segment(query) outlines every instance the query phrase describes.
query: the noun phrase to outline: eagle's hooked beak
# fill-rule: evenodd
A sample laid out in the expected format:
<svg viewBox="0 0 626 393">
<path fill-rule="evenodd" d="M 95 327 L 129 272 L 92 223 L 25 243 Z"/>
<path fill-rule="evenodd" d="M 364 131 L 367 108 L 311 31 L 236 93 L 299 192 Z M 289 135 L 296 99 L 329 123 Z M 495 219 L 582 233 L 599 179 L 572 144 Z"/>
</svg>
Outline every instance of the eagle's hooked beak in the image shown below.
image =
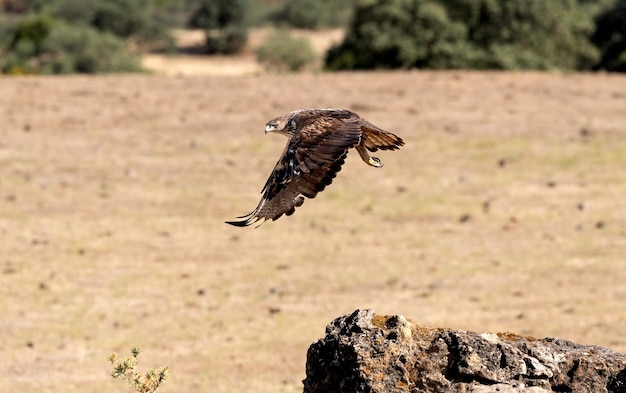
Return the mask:
<svg viewBox="0 0 626 393">
<path fill-rule="evenodd" d="M 270 132 L 274 132 L 279 130 L 278 125 L 278 123 L 273 123 L 269 122 L 271 123 L 267 123 L 265 129 L 265 134 L 269 133 Z"/>
</svg>

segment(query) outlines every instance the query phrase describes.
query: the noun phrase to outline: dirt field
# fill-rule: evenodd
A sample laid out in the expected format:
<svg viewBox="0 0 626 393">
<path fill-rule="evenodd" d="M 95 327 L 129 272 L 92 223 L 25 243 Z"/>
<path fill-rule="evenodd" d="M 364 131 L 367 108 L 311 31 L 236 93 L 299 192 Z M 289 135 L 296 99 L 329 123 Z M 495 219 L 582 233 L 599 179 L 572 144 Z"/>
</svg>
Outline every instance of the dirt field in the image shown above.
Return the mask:
<svg viewBox="0 0 626 393">
<path fill-rule="evenodd" d="M 397 72 L 311 75 L 33 77 L 0 79 L 0 392 L 127 392 L 130 388 L 111 378 L 107 357 L 113 351 L 125 356 L 133 344 L 145 348 L 138 368 L 168 365 L 172 371 L 164 392 L 301 392 L 307 348 L 334 318 L 362 307 L 384 314 L 402 314 L 421 324 L 482 331 L 508 331 L 540 337 L 550 336 L 626 350 L 626 75 L 436 72 Z M 253 210 L 262 187 L 285 144 L 285 137 L 263 134 L 266 120 L 300 107 L 344 107 L 403 137 L 408 145 L 398 152 L 379 154 L 386 166 L 379 170 L 364 165 L 353 151 L 334 183 L 314 200 L 307 200 L 294 214 L 252 230 L 230 227 L 222 222 Z"/>
</svg>

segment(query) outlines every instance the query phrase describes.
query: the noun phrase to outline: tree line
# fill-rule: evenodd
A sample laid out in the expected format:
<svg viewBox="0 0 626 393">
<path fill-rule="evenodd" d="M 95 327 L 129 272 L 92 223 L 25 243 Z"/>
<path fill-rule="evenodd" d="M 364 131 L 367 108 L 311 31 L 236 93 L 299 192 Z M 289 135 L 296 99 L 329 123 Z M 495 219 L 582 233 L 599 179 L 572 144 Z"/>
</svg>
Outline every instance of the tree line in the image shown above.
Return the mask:
<svg viewBox="0 0 626 393">
<path fill-rule="evenodd" d="M 138 54 L 148 51 L 175 51 L 171 27 L 205 29 L 204 53 L 235 53 L 245 46 L 250 26 L 270 25 L 285 28 L 321 29 L 331 27 L 346 28 L 345 40 L 325 54 L 324 69 L 332 70 L 418 68 L 437 69 L 490 69 L 593 70 L 626 71 L 626 0 L 264 0 L 92 0 L 79 2 L 72 0 L 0 0 L 0 71 L 4 73 L 54 73 L 139 71 Z M 265 56 L 281 51 L 288 57 L 303 59 L 301 51 L 310 51 L 303 42 L 282 43 L 279 35 Z"/>
</svg>

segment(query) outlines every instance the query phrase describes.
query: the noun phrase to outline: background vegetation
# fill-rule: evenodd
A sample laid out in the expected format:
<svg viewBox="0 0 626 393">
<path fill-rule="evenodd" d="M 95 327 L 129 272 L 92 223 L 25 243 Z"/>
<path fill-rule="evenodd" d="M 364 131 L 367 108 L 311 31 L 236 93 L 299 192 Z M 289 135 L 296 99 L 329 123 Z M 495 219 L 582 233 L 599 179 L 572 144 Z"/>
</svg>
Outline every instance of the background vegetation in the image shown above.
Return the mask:
<svg viewBox="0 0 626 393">
<path fill-rule="evenodd" d="M 483 69 L 540 69 L 583 70 L 592 68 L 600 59 L 600 52 L 590 39 L 595 29 L 594 17 L 613 1 L 561 0 L 379 0 L 359 2 L 344 42 L 329 52 L 326 65 L 330 69 L 387 68 L 409 68 L 413 67 L 441 69 L 458 68 Z"/>
<path fill-rule="evenodd" d="M 49 73 L 139 71 L 137 56 L 145 51 L 166 51 L 175 49 L 170 28 L 199 28 L 205 31 L 206 43 L 203 53 L 237 54 L 246 45 L 249 27 L 269 25 L 285 28 L 319 29 L 331 27 L 346 27 L 347 33 L 344 42 L 328 51 L 325 63 L 327 70 L 386 68 L 433 68 L 576 70 L 604 69 L 618 71 L 626 70 L 626 0 L 351 0 L 339 2 L 330 0 L 97 0 L 80 2 L 69 0 L 3 0 L 0 4 L 0 70 L 5 73 Z M 298 52 L 291 57 L 306 56 L 308 48 L 292 44 L 288 50 Z"/>
</svg>

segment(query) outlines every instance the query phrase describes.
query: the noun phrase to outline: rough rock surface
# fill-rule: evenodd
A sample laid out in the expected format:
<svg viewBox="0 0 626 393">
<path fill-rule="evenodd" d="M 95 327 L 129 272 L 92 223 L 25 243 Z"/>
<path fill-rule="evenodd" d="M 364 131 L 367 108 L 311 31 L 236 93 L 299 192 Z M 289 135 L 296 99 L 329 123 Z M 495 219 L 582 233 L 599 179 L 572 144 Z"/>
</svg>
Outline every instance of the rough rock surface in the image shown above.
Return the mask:
<svg viewBox="0 0 626 393">
<path fill-rule="evenodd" d="M 626 356 L 598 346 L 583 345 L 552 338 L 538 339 L 507 333 L 481 333 L 422 327 L 401 316 L 376 315 L 372 310 L 356 310 L 353 314 L 337 318 L 326 327 L 326 337 L 313 343 L 308 350 L 304 393 L 361 392 L 464 392 L 468 393 L 515 392 L 541 393 L 554 392 L 626 393 Z"/>
</svg>

